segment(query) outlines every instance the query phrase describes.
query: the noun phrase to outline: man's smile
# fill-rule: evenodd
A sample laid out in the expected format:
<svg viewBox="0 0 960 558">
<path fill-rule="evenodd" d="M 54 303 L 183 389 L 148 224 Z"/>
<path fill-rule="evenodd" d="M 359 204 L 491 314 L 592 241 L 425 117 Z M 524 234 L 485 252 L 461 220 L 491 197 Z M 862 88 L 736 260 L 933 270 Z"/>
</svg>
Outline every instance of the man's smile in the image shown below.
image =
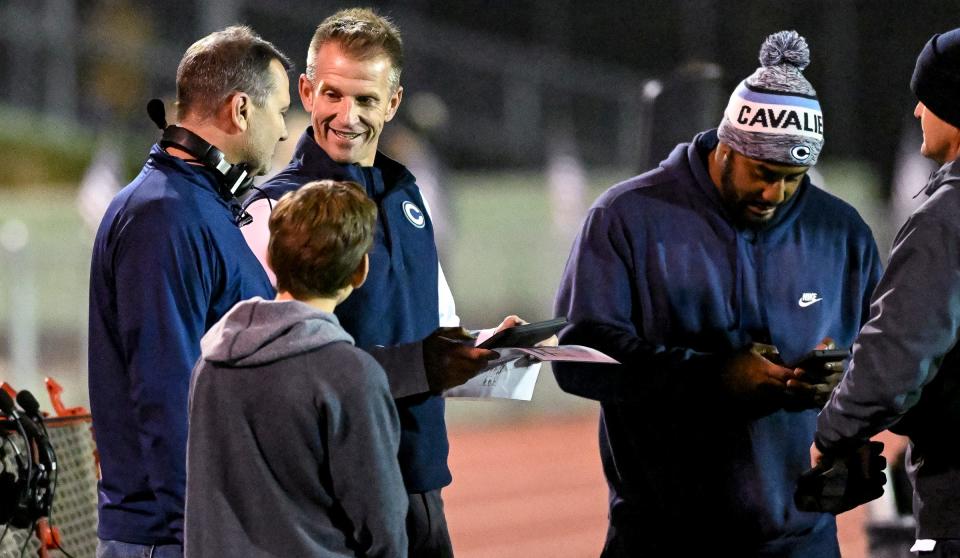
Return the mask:
<svg viewBox="0 0 960 558">
<path fill-rule="evenodd" d="M 341 130 L 328 126 L 328 130 L 341 139 L 348 141 L 353 141 L 359 137 L 364 135 L 364 131 L 359 131 Z"/>
</svg>

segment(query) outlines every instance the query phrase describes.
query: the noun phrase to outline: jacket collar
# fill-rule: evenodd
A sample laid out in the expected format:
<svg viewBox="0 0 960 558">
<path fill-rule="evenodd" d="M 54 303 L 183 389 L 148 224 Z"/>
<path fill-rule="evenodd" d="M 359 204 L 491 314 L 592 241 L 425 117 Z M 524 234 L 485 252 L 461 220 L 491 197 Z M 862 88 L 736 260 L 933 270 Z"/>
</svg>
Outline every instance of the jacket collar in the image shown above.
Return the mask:
<svg viewBox="0 0 960 558">
<path fill-rule="evenodd" d="M 931 174 L 927 184 L 923 191 L 929 198 L 935 191 L 945 184 L 960 181 L 960 158 L 945 164 Z"/>
<path fill-rule="evenodd" d="M 319 146 L 314 138 L 313 126 L 309 126 L 304 132 L 297 144 L 291 165 L 299 167 L 302 172 L 309 176 L 327 176 L 336 180 L 351 180 L 366 186 L 368 181 L 364 172 L 364 167 L 358 164 L 345 164 L 336 162 Z M 380 174 L 387 189 L 387 193 L 394 189 L 401 188 L 409 184 L 415 183 L 415 179 L 407 168 L 377 150 L 373 166 L 368 168 L 371 172 Z"/>
<path fill-rule="evenodd" d="M 165 169 L 178 173 L 185 180 L 195 185 L 209 194 L 232 215 L 232 219 L 237 226 L 241 227 L 249 223 L 249 216 L 245 214 L 241 200 L 234 197 L 225 197 L 220 188 L 220 179 L 214 171 L 203 166 L 191 164 L 180 158 L 168 153 L 156 143 L 151 149 L 147 164 L 159 169 Z"/>
<path fill-rule="evenodd" d="M 222 199 L 219 194 L 217 179 L 213 172 L 200 165 L 192 165 L 180 158 L 169 154 L 157 144 L 154 144 L 149 154 L 149 162 L 156 168 L 163 168 L 172 170 L 181 174 L 188 180 L 194 183 L 198 186 L 215 194 L 218 199 Z"/>
</svg>

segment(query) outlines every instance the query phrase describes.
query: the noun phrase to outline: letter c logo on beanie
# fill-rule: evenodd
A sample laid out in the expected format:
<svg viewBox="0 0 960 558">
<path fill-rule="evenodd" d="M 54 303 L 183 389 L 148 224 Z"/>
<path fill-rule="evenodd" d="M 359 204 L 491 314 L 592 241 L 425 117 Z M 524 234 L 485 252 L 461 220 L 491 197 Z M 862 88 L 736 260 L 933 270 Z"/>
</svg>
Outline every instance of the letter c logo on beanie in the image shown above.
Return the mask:
<svg viewBox="0 0 960 558">
<path fill-rule="evenodd" d="M 803 163 L 810 159 L 812 153 L 810 148 L 804 145 L 797 145 L 792 147 L 790 151 L 790 155 L 798 162 Z"/>
</svg>

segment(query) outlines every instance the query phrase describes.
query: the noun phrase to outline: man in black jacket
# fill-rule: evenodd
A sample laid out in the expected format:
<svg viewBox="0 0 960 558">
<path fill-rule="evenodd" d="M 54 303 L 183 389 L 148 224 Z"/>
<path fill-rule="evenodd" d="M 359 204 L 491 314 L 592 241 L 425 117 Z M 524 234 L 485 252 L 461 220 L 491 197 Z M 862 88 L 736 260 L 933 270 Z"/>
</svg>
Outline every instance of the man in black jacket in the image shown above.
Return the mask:
<svg viewBox="0 0 960 558">
<path fill-rule="evenodd" d="M 886 428 L 910 437 L 906 465 L 914 487 L 914 514 L 917 520 L 917 541 L 912 550 L 923 556 L 960 556 L 960 444 L 956 443 L 960 422 L 960 328 L 960 117 L 960 28 L 933 37 L 920 53 L 910 86 L 919 100 L 914 112 L 924 132 L 921 153 L 943 165 L 931 178 L 924 191 L 930 198 L 910 217 L 897 235 L 887 268 L 873 296 L 869 319 L 857 338 L 847 373 L 818 419 L 818 427 L 811 453 L 812 465 L 860 444 Z"/>
</svg>

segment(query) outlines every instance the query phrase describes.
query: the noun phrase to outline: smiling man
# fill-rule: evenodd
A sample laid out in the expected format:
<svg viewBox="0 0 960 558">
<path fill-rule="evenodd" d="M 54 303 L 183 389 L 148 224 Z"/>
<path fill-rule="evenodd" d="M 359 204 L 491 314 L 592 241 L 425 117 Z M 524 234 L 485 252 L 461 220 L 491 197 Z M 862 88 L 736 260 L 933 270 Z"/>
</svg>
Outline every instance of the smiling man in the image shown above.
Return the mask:
<svg viewBox="0 0 960 558">
<path fill-rule="evenodd" d="M 298 89 L 303 106 L 311 114 L 311 125 L 301 137 L 290 165 L 270 181 L 247 205 L 255 223 L 244 229 L 246 240 L 267 267 L 268 219 L 273 201 L 315 179 L 347 180 L 361 184 L 378 208 L 377 228 L 370 256 L 370 274 L 365 284 L 335 310 L 340 323 L 362 349 L 369 350 L 385 369 L 401 422 L 399 462 L 409 500 L 407 523 L 410 557 L 453 556 L 439 491 L 452 481 L 447 464 L 448 447 L 442 391 L 461 384 L 479 372 L 496 353 L 449 340 L 467 335 L 460 327 L 451 293 L 438 262 L 432 223 L 413 175 L 401 164 L 376 151 L 383 127 L 395 116 L 404 94 L 399 81 L 403 64 L 401 37 L 395 24 L 367 9 L 347 9 L 330 16 L 319 25 L 308 48 L 306 72 L 300 76 Z M 516 322 L 508 318 L 502 326 Z"/>
<path fill-rule="evenodd" d="M 556 314 L 567 316 L 572 324 L 561 334 L 561 343 L 594 346 L 624 363 L 613 368 L 559 362 L 553 367 L 560 385 L 565 391 L 601 401 L 600 452 L 610 491 L 609 529 L 603 557 L 702 555 L 839 557 L 834 517 L 801 512 L 793 506 L 794 479 L 807 468 L 817 409 L 822 406 L 839 375 L 823 376 L 788 367 L 830 337 L 841 347 L 849 346 L 866 315 L 868 298 L 879 276 L 879 257 L 870 231 L 852 207 L 812 185 L 806 173 L 818 160 L 823 141 L 823 120 L 814 89 L 801 73 L 810 60 L 806 41 L 794 31 L 769 36 L 760 51 L 761 66 L 732 93 L 718 130 L 700 133 L 689 144 L 680 144 L 658 168 L 613 187 L 596 201 L 572 250 L 557 297 Z M 765 357 L 772 345 L 779 349 L 779 359 Z"/>
<path fill-rule="evenodd" d="M 399 84 L 400 68 L 391 59 L 401 60 L 399 51 L 356 55 L 355 51 L 362 46 L 345 42 L 328 41 L 311 50 L 307 62 L 307 74 L 300 79 L 299 88 L 304 107 L 311 113 L 314 130 L 313 136 L 318 145 L 334 162 L 370 167 L 374 165 L 379 138 L 385 124 L 393 118 L 400 104 L 404 89 Z"/>
</svg>

